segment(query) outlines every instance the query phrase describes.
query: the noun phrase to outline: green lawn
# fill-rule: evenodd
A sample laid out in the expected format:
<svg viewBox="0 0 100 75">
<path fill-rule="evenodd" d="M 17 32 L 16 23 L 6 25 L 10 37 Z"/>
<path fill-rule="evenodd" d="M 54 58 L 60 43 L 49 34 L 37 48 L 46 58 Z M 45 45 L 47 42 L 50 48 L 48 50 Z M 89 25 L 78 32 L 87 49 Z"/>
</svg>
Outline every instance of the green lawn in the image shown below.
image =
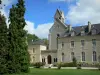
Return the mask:
<svg viewBox="0 0 100 75">
<path fill-rule="evenodd" d="M 100 75 L 100 71 L 96 70 L 79 70 L 75 69 L 75 70 L 61 69 L 62 70 L 54 69 L 30 69 L 30 71 L 31 72 L 27 73 L 22 74 L 24 73 L 20 74 L 9 74 L 12 75 Z"/>
</svg>

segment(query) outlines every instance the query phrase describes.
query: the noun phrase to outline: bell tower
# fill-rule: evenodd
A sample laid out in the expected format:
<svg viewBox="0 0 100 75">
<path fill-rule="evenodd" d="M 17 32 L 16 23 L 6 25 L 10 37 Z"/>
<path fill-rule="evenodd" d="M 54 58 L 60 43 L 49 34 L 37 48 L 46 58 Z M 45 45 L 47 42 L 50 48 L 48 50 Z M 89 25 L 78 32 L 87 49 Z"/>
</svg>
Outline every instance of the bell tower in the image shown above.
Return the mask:
<svg viewBox="0 0 100 75">
<path fill-rule="evenodd" d="M 63 23 L 65 23 L 65 19 L 64 14 L 61 10 L 57 9 L 55 14 L 54 17 L 55 20 L 58 19 Z"/>
</svg>

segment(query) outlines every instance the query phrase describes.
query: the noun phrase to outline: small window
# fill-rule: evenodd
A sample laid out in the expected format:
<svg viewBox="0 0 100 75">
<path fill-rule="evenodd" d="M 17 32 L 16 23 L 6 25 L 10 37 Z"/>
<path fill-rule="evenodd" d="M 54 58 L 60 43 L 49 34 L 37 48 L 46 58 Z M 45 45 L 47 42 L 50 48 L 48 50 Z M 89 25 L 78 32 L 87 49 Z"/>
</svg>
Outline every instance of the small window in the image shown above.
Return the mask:
<svg viewBox="0 0 100 75">
<path fill-rule="evenodd" d="M 56 61 L 57 63 L 57 58 L 55 59 Z"/>
<path fill-rule="evenodd" d="M 96 53 L 97 52 L 93 51 L 93 61 L 97 61 Z"/>
<path fill-rule="evenodd" d="M 84 36 L 85 35 L 85 31 L 83 29 L 81 32 L 81 36 Z"/>
<path fill-rule="evenodd" d="M 62 53 L 62 62 L 64 62 L 64 53 Z"/>
<path fill-rule="evenodd" d="M 84 46 L 85 45 L 85 41 L 83 40 L 81 40 L 81 45 Z"/>
<path fill-rule="evenodd" d="M 55 63 L 55 59 L 54 57 L 54 61 Z"/>
<path fill-rule="evenodd" d="M 74 52 L 71 52 L 71 58 L 73 61 L 74 56 Z"/>
<path fill-rule="evenodd" d="M 33 47 L 33 53 L 35 53 L 35 49 Z"/>
<path fill-rule="evenodd" d="M 92 42 L 93 46 L 96 46 L 96 39 L 92 39 Z"/>
<path fill-rule="evenodd" d="M 71 47 L 74 47 L 74 41 L 71 41 Z"/>
<path fill-rule="evenodd" d="M 64 47 L 64 43 L 62 41 L 62 49 Z"/>
<path fill-rule="evenodd" d="M 85 61 L 85 52 L 82 52 L 82 61 Z"/>
<path fill-rule="evenodd" d="M 61 20 L 61 17 L 58 18 Z"/>
<path fill-rule="evenodd" d="M 73 30 L 71 33 L 71 36 L 74 36 L 75 34 L 75 32 Z"/>
<path fill-rule="evenodd" d="M 57 38 L 58 37 L 61 35 L 57 34 Z"/>
</svg>

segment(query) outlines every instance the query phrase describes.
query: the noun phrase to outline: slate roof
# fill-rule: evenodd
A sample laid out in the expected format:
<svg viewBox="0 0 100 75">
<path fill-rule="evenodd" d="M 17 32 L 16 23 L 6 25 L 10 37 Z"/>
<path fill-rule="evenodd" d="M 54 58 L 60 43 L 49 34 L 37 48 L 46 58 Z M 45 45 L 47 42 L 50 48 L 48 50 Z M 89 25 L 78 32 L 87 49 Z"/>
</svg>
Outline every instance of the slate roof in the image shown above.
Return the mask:
<svg viewBox="0 0 100 75">
<path fill-rule="evenodd" d="M 44 40 L 35 40 L 37 41 L 33 41 L 29 42 L 29 44 L 34 45 L 45 45 L 45 44 Z"/>
<path fill-rule="evenodd" d="M 71 36 L 71 32 L 74 31 L 75 32 L 75 36 L 80 36 L 80 35 L 82 28 L 85 32 L 85 35 L 91 35 L 91 32 L 88 32 L 88 25 L 83 25 L 85 26 L 80 26 L 72 27 L 72 31 L 69 32 L 67 29 L 66 32 L 59 37 L 66 37 Z M 96 29 L 96 34 L 100 34 L 100 23 L 98 24 L 92 24 L 91 26 L 91 30 L 94 29 Z"/>
</svg>

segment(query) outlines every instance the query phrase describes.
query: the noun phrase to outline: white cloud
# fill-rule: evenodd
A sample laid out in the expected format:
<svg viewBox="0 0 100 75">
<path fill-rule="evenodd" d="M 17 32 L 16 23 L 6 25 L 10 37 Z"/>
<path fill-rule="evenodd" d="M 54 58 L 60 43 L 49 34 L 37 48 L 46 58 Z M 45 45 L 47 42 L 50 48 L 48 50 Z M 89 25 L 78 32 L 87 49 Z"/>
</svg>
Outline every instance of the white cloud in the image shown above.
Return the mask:
<svg viewBox="0 0 100 75">
<path fill-rule="evenodd" d="M 91 23 L 100 23 L 100 0 L 79 0 L 76 4 L 76 6 L 71 6 L 66 17 L 67 19 L 68 20 L 69 20 L 71 24 L 75 25 L 79 24 L 83 24 L 81 25 L 88 23 L 86 22 L 91 21 Z"/>
<path fill-rule="evenodd" d="M 2 6 L 2 9 L 0 9 L 1 15 L 2 13 L 5 17 L 6 19 L 7 27 L 9 25 L 8 20 L 9 10 L 5 9 L 10 5 L 12 4 L 17 0 L 0 0 L 2 1 L 2 5 L 0 5 L 1 8 Z M 5 6 L 4 7 L 4 5 L 5 5 Z"/>
<path fill-rule="evenodd" d="M 28 33 L 33 34 L 34 32 L 34 23 L 30 22 L 31 21 L 26 21 L 27 24 L 24 29 L 28 31 Z"/>
<path fill-rule="evenodd" d="M 38 26 L 35 30 L 35 34 L 40 37 L 43 38 L 47 38 L 48 36 L 50 27 L 54 24 L 52 23 L 44 23 L 46 24 L 42 24 L 38 25 Z"/>
<path fill-rule="evenodd" d="M 52 23 L 39 24 L 36 29 L 34 26 L 34 23 L 29 21 L 26 21 L 27 24 L 24 29 L 28 31 L 28 33 L 32 34 L 36 34 L 38 37 L 43 38 L 47 38 L 48 36 L 49 31 L 50 27 L 54 24 Z"/>
<path fill-rule="evenodd" d="M 2 4 L 5 4 L 7 6 L 11 4 L 15 1 L 17 0 L 2 0 Z"/>
</svg>

